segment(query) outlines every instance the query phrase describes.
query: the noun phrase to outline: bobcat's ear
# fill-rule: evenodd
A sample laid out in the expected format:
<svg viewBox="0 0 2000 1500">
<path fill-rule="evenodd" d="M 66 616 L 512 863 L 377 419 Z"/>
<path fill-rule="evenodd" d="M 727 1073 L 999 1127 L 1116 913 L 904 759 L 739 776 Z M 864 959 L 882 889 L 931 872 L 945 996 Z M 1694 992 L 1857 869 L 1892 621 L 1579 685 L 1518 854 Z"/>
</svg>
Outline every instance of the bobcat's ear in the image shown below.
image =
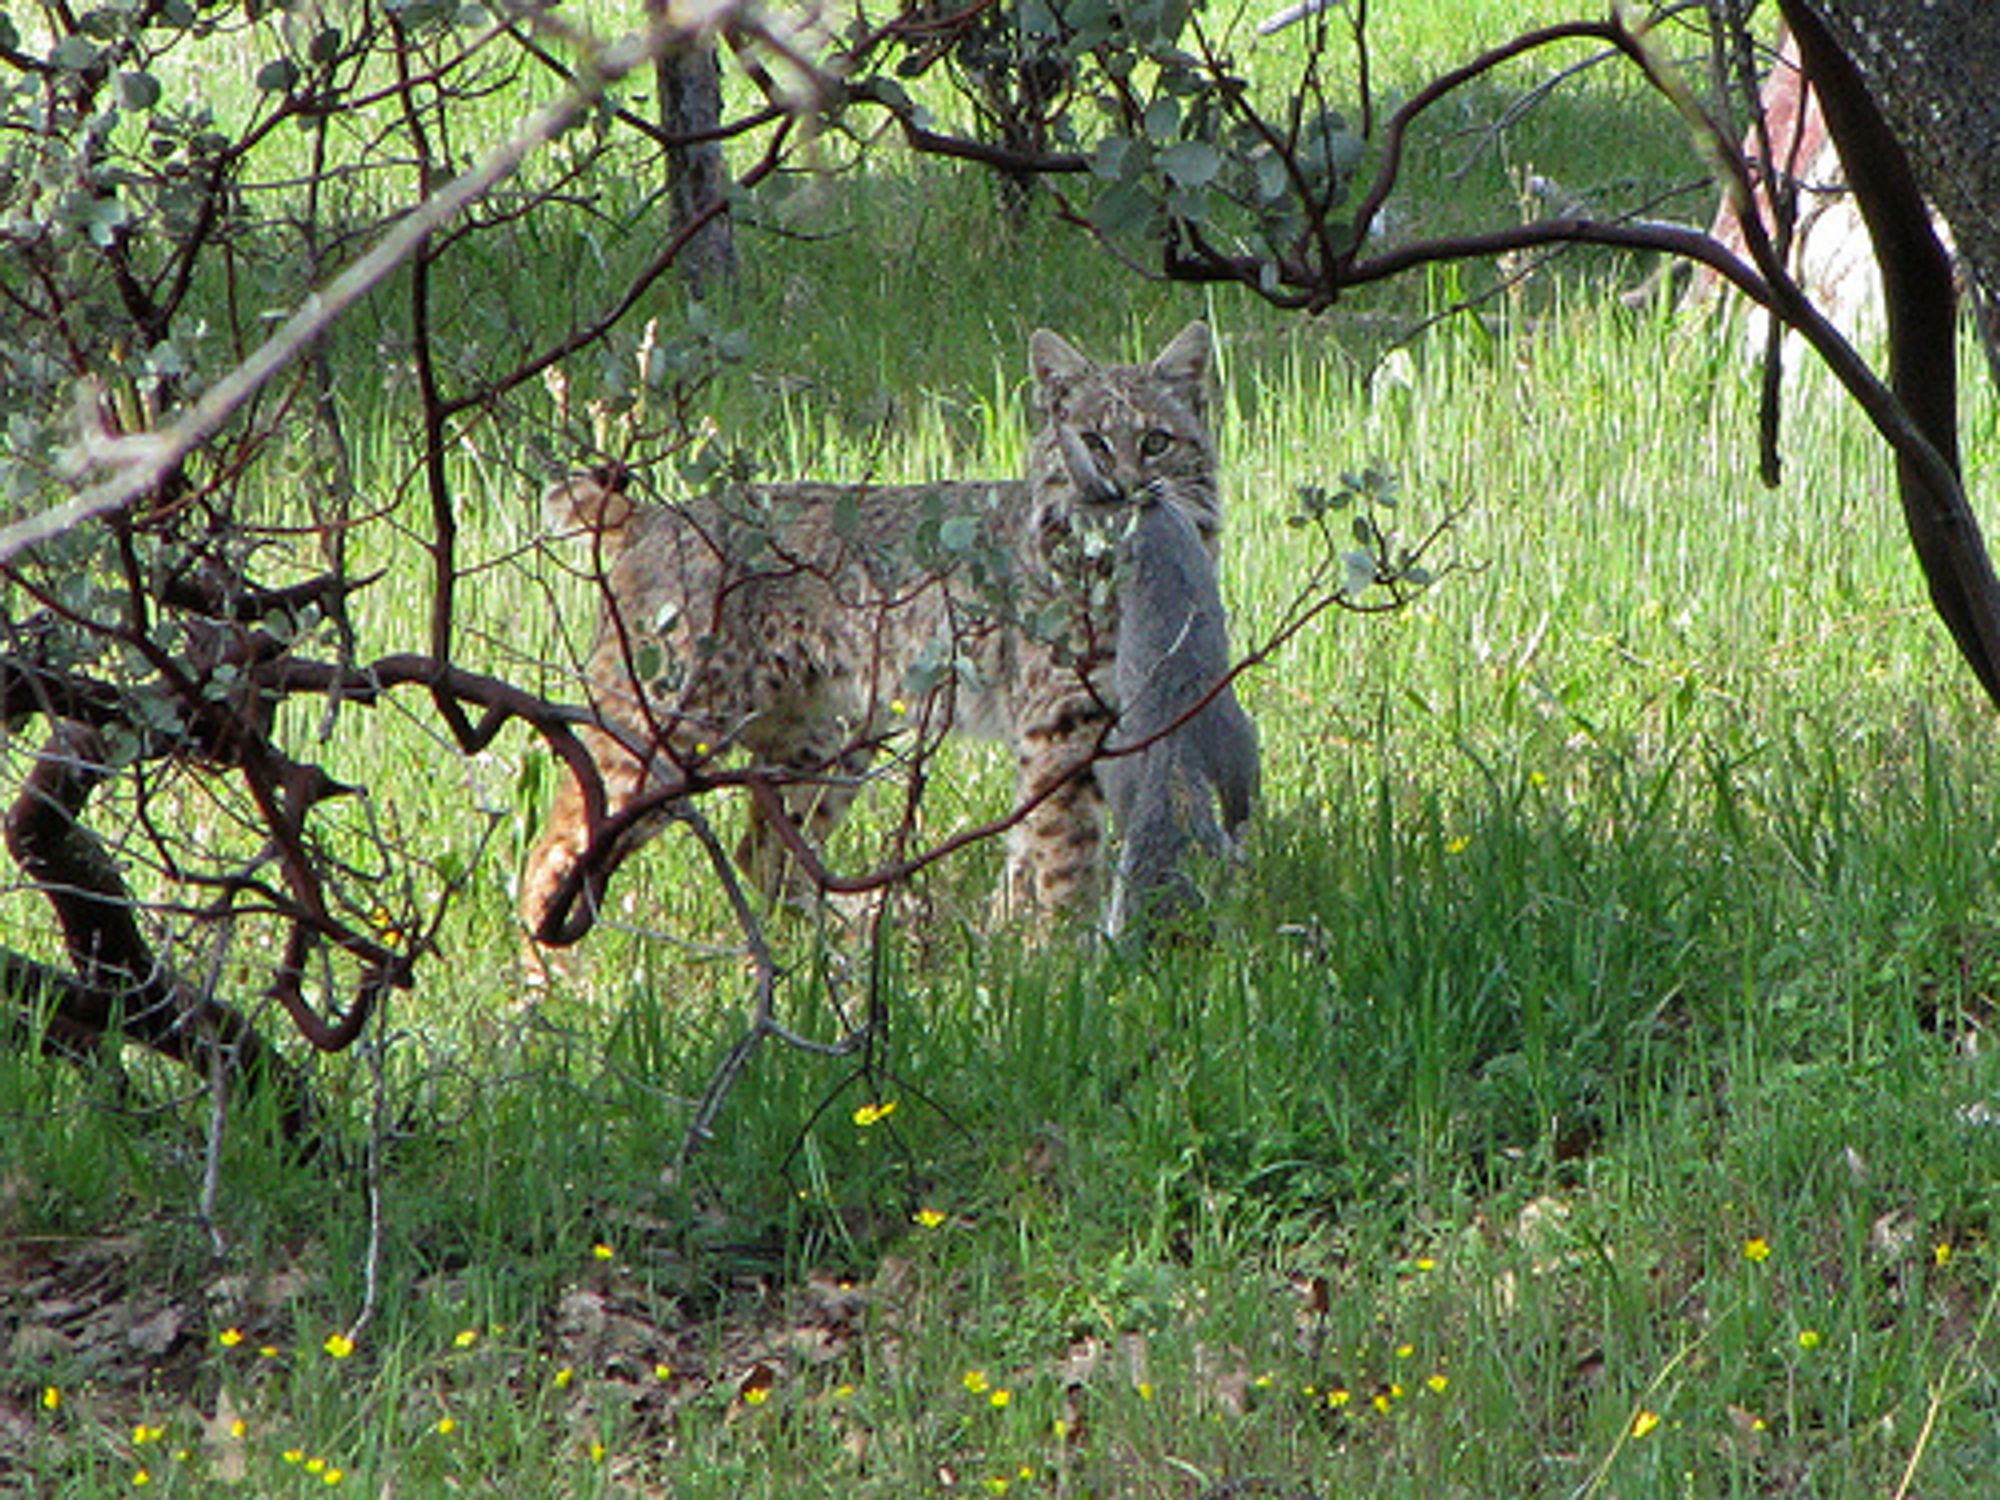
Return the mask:
<svg viewBox="0 0 2000 1500">
<path fill-rule="evenodd" d="M 550 527 L 559 532 L 617 533 L 632 516 L 634 505 L 624 492 L 624 486 L 629 476 L 621 466 L 603 466 L 588 472 L 574 475 L 551 486 L 544 494 L 543 507 Z"/>
<path fill-rule="evenodd" d="M 1150 365 L 1150 373 L 1174 390 L 1197 417 L 1206 420 L 1208 412 L 1213 355 L 1213 339 L 1209 327 L 1202 320 L 1194 320 L 1174 337 Z"/>
<path fill-rule="evenodd" d="M 1030 366 L 1035 402 L 1042 415 L 1052 417 L 1058 412 L 1063 397 L 1069 388 L 1096 369 L 1091 361 L 1060 336 L 1047 329 L 1037 329 L 1031 336 L 1029 346 Z"/>
</svg>

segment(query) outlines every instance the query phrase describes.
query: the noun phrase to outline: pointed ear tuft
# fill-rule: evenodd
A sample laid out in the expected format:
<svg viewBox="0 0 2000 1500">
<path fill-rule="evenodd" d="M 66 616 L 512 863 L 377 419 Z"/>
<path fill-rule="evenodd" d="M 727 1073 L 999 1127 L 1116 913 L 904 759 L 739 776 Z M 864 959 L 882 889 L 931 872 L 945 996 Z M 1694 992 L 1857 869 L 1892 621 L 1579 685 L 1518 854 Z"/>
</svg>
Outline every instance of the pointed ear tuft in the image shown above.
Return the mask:
<svg viewBox="0 0 2000 1500">
<path fill-rule="evenodd" d="M 1031 375 L 1036 406 L 1043 416 L 1056 415 L 1066 390 L 1096 369 L 1091 361 L 1060 336 L 1047 329 L 1037 329 L 1031 336 L 1029 346 Z"/>
<path fill-rule="evenodd" d="M 1196 319 L 1179 332 L 1152 362 L 1150 372 L 1175 390 L 1195 414 L 1205 420 L 1208 412 L 1214 349 L 1211 331 L 1205 322 Z"/>
</svg>

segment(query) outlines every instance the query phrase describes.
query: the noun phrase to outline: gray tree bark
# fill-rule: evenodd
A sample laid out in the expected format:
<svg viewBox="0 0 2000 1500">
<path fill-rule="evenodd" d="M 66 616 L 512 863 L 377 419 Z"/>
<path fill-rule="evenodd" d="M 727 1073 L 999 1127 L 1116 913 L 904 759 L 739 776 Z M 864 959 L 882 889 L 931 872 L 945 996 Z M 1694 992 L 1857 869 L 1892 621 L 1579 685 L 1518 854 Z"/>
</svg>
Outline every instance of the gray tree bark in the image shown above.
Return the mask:
<svg viewBox="0 0 2000 1500">
<path fill-rule="evenodd" d="M 661 57 L 656 69 L 661 126 L 670 138 L 686 142 L 668 147 L 669 233 L 678 235 L 712 212 L 684 247 L 677 264 L 692 295 L 699 296 L 706 287 L 732 276 L 738 266 L 732 223 L 726 207 L 715 212 L 727 189 L 727 172 L 721 145 L 714 135 L 721 123 L 722 99 L 719 61 L 713 41 L 706 38 L 693 47 Z"/>
<path fill-rule="evenodd" d="M 1988 299 L 2000 297 L 2000 4 L 1989 0 L 1807 0 L 1856 66 L 1910 158 L 1925 192 L 1951 226 L 1961 259 Z"/>
</svg>

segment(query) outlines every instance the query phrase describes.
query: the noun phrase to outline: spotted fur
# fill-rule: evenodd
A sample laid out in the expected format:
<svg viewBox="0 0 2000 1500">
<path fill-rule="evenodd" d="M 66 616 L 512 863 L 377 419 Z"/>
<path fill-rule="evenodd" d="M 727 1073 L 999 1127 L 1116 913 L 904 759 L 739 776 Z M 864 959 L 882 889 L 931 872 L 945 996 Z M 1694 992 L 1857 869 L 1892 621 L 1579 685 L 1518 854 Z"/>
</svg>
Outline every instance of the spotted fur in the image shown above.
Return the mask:
<svg viewBox="0 0 2000 1500">
<path fill-rule="evenodd" d="M 785 778 L 786 813 L 816 845 L 846 810 L 875 759 L 943 729 L 1006 740 L 1016 760 L 1017 797 L 1033 806 L 1010 835 L 1006 898 L 1010 907 L 1089 914 L 1102 890 L 1103 796 L 1090 765 L 1116 714 L 1110 662 L 1118 634 L 1109 538 L 1133 505 L 1177 506 L 1212 550 L 1221 522 L 1210 423 L 1211 335 L 1195 322 L 1148 364 L 1099 366 L 1047 330 L 1032 336 L 1029 361 L 1039 418 L 1026 480 L 873 487 L 810 483 L 726 486 L 679 504 L 645 502 L 624 474 L 602 471 L 561 483 L 546 497 L 551 523 L 585 543 L 604 606 L 585 674 L 595 721 L 580 731 L 604 785 L 607 819 L 682 772 L 736 751 Z M 571 941 L 590 926 L 589 896 L 571 876 L 594 838 L 581 783 L 565 770 L 552 812 L 525 870 L 520 904 L 527 927 L 543 942 Z M 777 830 L 755 803 L 738 859 L 767 892 L 780 891 L 792 871 Z M 658 818 L 630 826 L 604 855 L 593 888 L 658 829 Z"/>
</svg>

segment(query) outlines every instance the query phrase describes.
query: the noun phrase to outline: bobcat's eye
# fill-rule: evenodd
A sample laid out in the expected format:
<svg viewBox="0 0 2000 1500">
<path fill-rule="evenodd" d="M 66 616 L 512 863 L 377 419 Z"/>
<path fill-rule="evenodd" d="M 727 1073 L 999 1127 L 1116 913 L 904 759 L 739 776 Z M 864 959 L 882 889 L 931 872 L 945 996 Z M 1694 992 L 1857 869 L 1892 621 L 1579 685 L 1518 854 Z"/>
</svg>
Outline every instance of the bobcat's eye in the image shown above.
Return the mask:
<svg viewBox="0 0 2000 1500">
<path fill-rule="evenodd" d="M 1157 428 L 1144 433 L 1140 442 L 1140 451 L 1143 457 L 1153 458 L 1165 453 L 1174 441 L 1172 434 Z"/>
</svg>

